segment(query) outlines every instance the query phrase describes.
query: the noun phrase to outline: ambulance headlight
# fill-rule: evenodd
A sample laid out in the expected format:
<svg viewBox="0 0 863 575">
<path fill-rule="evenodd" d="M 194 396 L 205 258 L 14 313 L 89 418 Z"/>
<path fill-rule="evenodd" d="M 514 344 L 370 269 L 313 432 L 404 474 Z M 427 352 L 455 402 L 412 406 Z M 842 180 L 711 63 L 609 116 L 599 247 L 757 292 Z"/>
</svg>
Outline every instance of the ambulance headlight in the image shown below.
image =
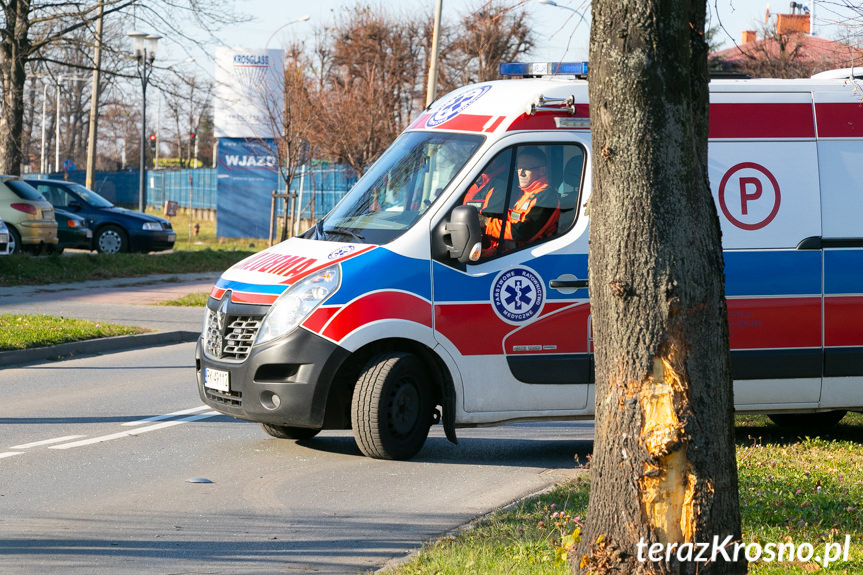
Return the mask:
<svg viewBox="0 0 863 575">
<path fill-rule="evenodd" d="M 264 319 L 255 342 L 257 344 L 264 343 L 288 333 L 294 329 L 320 304 L 338 289 L 340 281 L 340 272 L 339 265 L 334 265 L 309 276 L 289 287 L 276 301 L 271 307 Z"/>
</svg>

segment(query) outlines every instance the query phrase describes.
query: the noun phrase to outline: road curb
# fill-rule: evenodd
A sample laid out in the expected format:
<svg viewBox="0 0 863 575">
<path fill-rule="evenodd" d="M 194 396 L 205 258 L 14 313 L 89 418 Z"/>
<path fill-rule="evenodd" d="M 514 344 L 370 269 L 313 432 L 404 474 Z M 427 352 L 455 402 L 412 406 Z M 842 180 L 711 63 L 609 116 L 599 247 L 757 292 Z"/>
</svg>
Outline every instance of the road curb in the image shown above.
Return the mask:
<svg viewBox="0 0 863 575">
<path fill-rule="evenodd" d="M 199 333 L 188 331 L 170 331 L 126 336 L 120 336 L 65 343 L 43 347 L 0 352 L 0 367 L 23 364 L 27 364 L 58 360 L 80 355 L 94 355 L 108 352 L 189 342 L 197 340 Z"/>
</svg>

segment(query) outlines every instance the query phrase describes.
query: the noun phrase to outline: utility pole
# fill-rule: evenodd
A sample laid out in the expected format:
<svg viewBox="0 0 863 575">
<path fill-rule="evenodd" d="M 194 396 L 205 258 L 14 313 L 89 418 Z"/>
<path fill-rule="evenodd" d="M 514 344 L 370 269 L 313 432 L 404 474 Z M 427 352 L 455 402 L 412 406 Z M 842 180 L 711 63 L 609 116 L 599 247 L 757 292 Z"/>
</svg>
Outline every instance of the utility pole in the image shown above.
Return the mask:
<svg viewBox="0 0 863 575">
<path fill-rule="evenodd" d="M 426 107 L 428 107 L 436 98 L 437 73 L 439 45 L 439 36 L 442 6 L 442 0 L 437 0 L 436 5 L 434 21 L 433 37 L 432 42 L 427 88 Z"/>
<path fill-rule="evenodd" d="M 88 140 L 85 187 L 93 190 L 97 140 L 98 107 L 100 84 L 101 52 L 101 48 L 103 32 L 103 26 L 104 4 L 100 1 L 98 7 L 97 26 L 94 53 L 94 66 L 92 79 L 91 102 L 88 131 Z"/>
</svg>

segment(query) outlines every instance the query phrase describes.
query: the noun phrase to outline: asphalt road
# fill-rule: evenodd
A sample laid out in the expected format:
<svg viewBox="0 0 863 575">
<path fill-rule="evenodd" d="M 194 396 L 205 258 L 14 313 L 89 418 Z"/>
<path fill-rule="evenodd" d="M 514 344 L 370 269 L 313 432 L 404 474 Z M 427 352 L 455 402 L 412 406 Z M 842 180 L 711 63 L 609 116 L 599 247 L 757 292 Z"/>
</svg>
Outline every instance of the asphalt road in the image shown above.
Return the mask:
<svg viewBox="0 0 863 575">
<path fill-rule="evenodd" d="M 218 415 L 201 404 L 194 385 L 193 344 L 189 343 L 0 369 L 3 405 L 0 417 L 0 571 L 4 574 L 231 573 L 365 573 L 482 514 L 572 476 L 576 452 L 584 456 L 592 446 L 593 423 L 527 424 L 459 431 L 460 445 L 449 445 L 438 425 L 418 457 L 408 462 L 380 462 L 361 456 L 349 432 L 326 432 L 303 444 L 269 437 L 258 426 Z"/>
</svg>

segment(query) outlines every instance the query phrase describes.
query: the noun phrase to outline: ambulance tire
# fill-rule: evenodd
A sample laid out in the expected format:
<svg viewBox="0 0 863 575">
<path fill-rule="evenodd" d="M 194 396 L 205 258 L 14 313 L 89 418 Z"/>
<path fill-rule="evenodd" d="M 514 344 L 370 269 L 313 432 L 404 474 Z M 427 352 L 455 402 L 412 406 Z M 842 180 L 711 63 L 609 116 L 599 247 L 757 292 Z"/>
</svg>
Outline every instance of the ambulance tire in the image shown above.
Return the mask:
<svg viewBox="0 0 863 575">
<path fill-rule="evenodd" d="M 376 355 L 366 364 L 357 382 L 352 399 L 351 418 L 354 436 L 359 449 L 367 456 L 378 459 L 401 460 L 410 458 L 418 453 L 427 438 L 435 413 L 427 371 L 422 361 L 413 354 L 402 352 L 389 352 Z"/>
<path fill-rule="evenodd" d="M 275 438 L 300 440 L 309 439 L 317 435 L 321 430 L 319 429 L 295 427 L 271 424 L 261 423 L 261 427 L 270 435 Z"/>
<path fill-rule="evenodd" d="M 767 415 L 775 424 L 781 427 L 792 428 L 798 429 L 802 431 L 822 431 L 827 430 L 835 426 L 845 416 L 847 412 L 843 410 L 814 413 L 793 413 L 773 414 Z"/>
</svg>

